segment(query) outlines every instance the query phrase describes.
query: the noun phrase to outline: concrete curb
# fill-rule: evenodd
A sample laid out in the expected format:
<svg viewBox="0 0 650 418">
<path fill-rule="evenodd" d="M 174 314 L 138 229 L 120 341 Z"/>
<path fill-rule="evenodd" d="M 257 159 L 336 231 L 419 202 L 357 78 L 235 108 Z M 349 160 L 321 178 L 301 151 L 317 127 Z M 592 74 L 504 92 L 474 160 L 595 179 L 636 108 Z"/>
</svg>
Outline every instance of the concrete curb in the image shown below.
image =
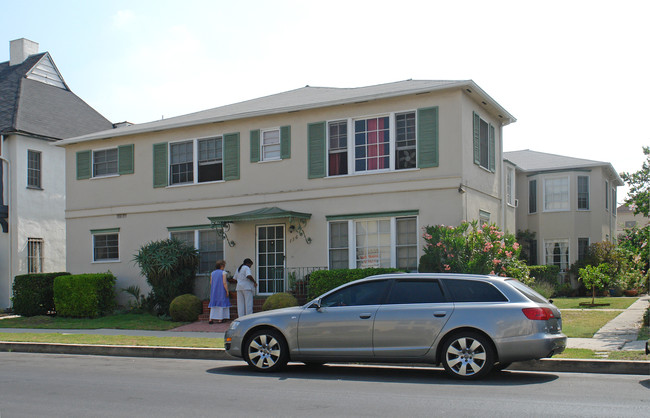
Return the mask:
<svg viewBox="0 0 650 418">
<path fill-rule="evenodd" d="M 6 342 L 0 342 L 0 352 L 42 353 L 51 354 L 90 355 L 188 359 L 215 360 L 239 360 L 227 354 L 224 349 L 206 348 L 162 347 L 134 346 L 86 345 L 43 343 Z M 507 370 L 557 372 L 619 374 L 626 374 L 650 376 L 650 361 L 602 360 L 560 359 L 541 359 L 541 360 L 513 363 Z"/>
</svg>

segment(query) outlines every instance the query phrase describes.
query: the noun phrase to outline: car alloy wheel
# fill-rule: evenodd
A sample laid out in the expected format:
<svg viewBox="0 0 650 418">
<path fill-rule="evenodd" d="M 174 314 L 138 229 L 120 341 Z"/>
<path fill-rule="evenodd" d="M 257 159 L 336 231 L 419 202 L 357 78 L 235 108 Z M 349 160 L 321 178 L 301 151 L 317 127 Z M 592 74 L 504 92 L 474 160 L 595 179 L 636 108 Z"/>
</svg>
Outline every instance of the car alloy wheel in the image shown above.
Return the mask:
<svg viewBox="0 0 650 418">
<path fill-rule="evenodd" d="M 278 370 L 285 366 L 288 361 L 288 349 L 285 341 L 283 337 L 279 332 L 269 329 L 264 329 L 255 332 L 248 338 L 245 347 L 245 359 L 249 365 L 259 371 L 269 372 Z"/>
<path fill-rule="evenodd" d="M 494 361 L 493 348 L 487 339 L 479 334 L 470 332 L 464 333 L 456 334 L 446 340 L 442 351 L 443 357 L 442 362 L 447 373 L 453 377 L 463 379 L 474 379 L 479 378 L 487 374 L 492 369 Z"/>
</svg>

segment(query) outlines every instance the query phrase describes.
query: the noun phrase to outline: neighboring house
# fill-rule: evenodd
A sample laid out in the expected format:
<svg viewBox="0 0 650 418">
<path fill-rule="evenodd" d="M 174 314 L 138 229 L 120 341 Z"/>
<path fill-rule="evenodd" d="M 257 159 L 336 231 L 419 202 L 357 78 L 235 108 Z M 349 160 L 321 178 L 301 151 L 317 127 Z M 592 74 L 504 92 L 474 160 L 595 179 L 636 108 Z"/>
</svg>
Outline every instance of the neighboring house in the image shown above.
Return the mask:
<svg viewBox="0 0 650 418">
<path fill-rule="evenodd" d="M 195 293 L 207 298 L 208 275 L 217 259 L 225 259 L 232 273 L 247 256 L 255 261 L 253 269 L 261 295 L 286 290 L 289 283 L 315 268 L 394 267 L 416 271 L 423 244 L 422 227 L 435 224 L 457 225 L 465 219 L 493 222 L 514 232 L 514 201 L 506 202 L 504 164 L 502 156 L 502 128 L 516 119 L 472 81 L 407 81 L 357 88 L 326 88 L 308 87 L 186 115 L 92 134 L 59 142 L 66 152 L 68 269 L 73 273 L 111 271 L 118 277 L 117 289 L 137 284 L 144 290 L 149 287 L 132 260 L 138 249 L 149 241 L 175 237 L 195 245 L 202 259 Z"/>
<path fill-rule="evenodd" d="M 516 165 L 516 193 L 518 204 L 516 220 L 517 230 L 534 232 L 535 236 L 530 243 L 529 264 L 557 265 L 563 273 L 574 263 L 585 256 L 588 246 L 593 243 L 604 241 L 616 241 L 617 187 L 624 185 L 622 180 L 610 163 L 575 158 L 526 150 L 504 153 L 504 158 Z"/>
<path fill-rule="evenodd" d="M 635 215 L 633 209 L 624 204 L 617 207 L 617 226 L 616 235 L 617 237 L 623 234 L 625 229 L 637 227 L 638 228 L 642 228 L 650 223 L 650 218 L 646 217 L 640 213 Z"/>
<path fill-rule="evenodd" d="M 14 276 L 31 272 L 65 271 L 66 246 L 65 235 L 65 188 L 64 175 L 65 151 L 50 144 L 62 139 L 112 128 L 111 123 L 71 92 L 55 65 L 49 53 L 38 53 L 38 44 L 26 39 L 19 39 L 10 42 L 10 61 L 0 63 L 0 229 L 0 310 L 10 307 L 11 290 Z"/>
</svg>

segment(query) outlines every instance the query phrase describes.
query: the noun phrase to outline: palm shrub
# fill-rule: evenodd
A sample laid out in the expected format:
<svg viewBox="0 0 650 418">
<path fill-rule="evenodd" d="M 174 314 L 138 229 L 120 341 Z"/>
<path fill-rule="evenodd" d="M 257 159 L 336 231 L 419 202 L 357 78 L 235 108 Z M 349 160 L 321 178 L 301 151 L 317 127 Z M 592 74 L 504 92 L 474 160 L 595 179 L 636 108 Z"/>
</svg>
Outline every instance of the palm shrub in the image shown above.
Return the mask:
<svg viewBox="0 0 650 418">
<path fill-rule="evenodd" d="M 150 242 L 141 247 L 134 257 L 134 261 L 139 267 L 152 289 L 150 296 L 153 300 L 159 314 L 168 314 L 171 301 L 177 296 L 185 294 L 192 293 L 199 260 L 198 251 L 193 247 L 177 239 L 168 239 Z"/>
</svg>

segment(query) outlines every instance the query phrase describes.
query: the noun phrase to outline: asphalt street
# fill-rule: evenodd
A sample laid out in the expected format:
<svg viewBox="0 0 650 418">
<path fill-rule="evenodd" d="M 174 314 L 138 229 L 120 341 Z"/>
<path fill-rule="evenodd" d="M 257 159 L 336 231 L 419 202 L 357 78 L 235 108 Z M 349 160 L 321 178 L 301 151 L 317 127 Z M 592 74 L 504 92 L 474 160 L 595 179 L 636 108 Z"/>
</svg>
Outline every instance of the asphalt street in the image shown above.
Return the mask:
<svg viewBox="0 0 650 418">
<path fill-rule="evenodd" d="M 415 367 L 357 366 L 327 366 L 315 369 L 293 363 L 283 373 L 259 374 L 240 362 L 17 353 L 1 352 L 0 360 L 0 416 L 21 418 L 38 416 L 59 417 L 176 417 L 180 416 L 207 417 L 239 417 L 262 416 L 270 417 L 335 416 L 345 417 L 422 416 L 493 416 L 497 417 L 546 416 L 589 417 L 600 416 L 633 417 L 646 416 L 650 408 L 650 376 L 508 371 L 494 374 L 479 382 L 460 382 L 447 378 L 442 370 Z"/>
</svg>

